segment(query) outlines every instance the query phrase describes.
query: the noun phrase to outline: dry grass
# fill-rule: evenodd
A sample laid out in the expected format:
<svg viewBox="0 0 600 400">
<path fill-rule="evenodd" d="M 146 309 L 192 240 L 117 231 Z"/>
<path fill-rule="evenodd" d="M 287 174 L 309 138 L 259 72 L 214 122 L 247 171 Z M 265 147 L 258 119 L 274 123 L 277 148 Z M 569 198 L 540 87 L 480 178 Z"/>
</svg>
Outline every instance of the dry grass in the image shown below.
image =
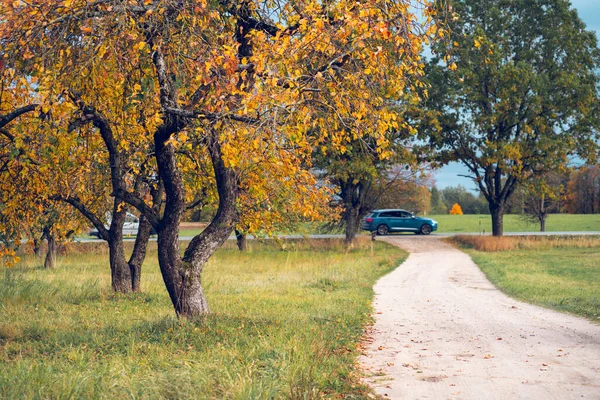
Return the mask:
<svg viewBox="0 0 600 400">
<path fill-rule="evenodd" d="M 485 252 L 495 252 L 525 249 L 546 249 L 566 247 L 573 248 L 585 248 L 600 247 L 600 237 L 596 236 L 575 236 L 571 237 L 549 236 L 526 236 L 500 237 L 484 236 L 458 235 L 450 239 L 451 242 L 457 245 Z"/>
</svg>

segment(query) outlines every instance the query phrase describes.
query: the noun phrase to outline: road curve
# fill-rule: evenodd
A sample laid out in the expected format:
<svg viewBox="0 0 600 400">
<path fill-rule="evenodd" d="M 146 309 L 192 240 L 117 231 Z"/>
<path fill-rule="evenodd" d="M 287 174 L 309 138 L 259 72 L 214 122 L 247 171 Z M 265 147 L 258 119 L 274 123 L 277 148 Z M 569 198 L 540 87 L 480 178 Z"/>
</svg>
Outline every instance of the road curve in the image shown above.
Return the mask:
<svg viewBox="0 0 600 400">
<path fill-rule="evenodd" d="M 379 280 L 375 287 L 375 324 L 367 339 L 366 350 L 360 361 L 365 374 L 364 381 L 373 387 L 379 395 L 397 399 L 600 399 L 600 327 L 586 320 L 513 300 L 496 289 L 467 255 L 435 237 L 398 236 L 382 239 L 410 251 L 410 256 L 399 268 Z"/>
</svg>

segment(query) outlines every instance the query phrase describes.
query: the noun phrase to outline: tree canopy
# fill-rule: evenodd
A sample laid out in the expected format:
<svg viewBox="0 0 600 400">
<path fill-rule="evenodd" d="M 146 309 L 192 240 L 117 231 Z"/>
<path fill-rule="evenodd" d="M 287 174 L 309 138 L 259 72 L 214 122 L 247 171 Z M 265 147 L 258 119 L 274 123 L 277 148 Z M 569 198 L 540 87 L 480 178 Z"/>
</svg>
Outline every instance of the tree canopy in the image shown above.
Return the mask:
<svg viewBox="0 0 600 400">
<path fill-rule="evenodd" d="M 437 161 L 460 160 L 467 168 L 488 202 L 493 221 L 493 235 L 502 235 L 502 217 L 507 199 L 512 195 L 518 183 L 564 165 L 574 156 L 593 161 L 598 159 L 598 128 L 600 124 L 599 77 L 600 55 L 595 34 L 587 29 L 567 0 L 456 0 L 451 3 L 459 17 L 449 23 L 450 41 L 434 45 L 435 56 L 428 65 L 428 75 L 431 86 L 426 104 L 429 112 L 422 131 L 431 145 L 438 150 Z"/>
<path fill-rule="evenodd" d="M 165 283 L 178 316 L 195 316 L 209 311 L 200 280 L 204 264 L 241 221 L 249 228 L 259 228 L 264 209 L 278 209 L 283 197 L 291 198 L 306 218 L 315 217 L 328 188 L 317 184 L 309 169 L 314 148 L 327 144 L 343 153 L 349 141 L 366 135 L 379 143 L 380 157 L 386 157 L 386 132 L 407 125 L 389 106 L 394 100 L 416 92 L 422 84 L 423 65 L 418 52 L 430 38 L 445 33 L 434 24 L 435 7 L 417 0 L 335 1 L 296 1 L 222 0 L 211 2 L 200 0 L 107 0 L 92 2 L 86 0 L 26 1 L 1 0 L 0 5 L 0 54 L 4 69 L 12 71 L 27 83 L 36 83 L 23 93 L 32 92 L 46 118 L 59 126 L 61 134 L 91 132 L 100 140 L 109 162 L 111 181 L 110 195 L 138 209 L 158 232 L 158 258 Z M 182 257 L 179 250 L 178 231 L 182 215 L 190 203 L 202 200 L 202 196 L 213 196 L 219 207 L 211 224 L 190 242 Z M 164 207 L 156 209 L 146 194 L 159 185 L 164 191 Z M 134 177 L 148 167 L 147 191 L 138 191 Z M 66 155 L 57 159 L 59 163 L 74 155 L 60 134 L 56 138 Z M 86 167 L 93 168 L 93 160 L 85 160 Z M 242 217 L 244 209 L 255 213 Z"/>
</svg>

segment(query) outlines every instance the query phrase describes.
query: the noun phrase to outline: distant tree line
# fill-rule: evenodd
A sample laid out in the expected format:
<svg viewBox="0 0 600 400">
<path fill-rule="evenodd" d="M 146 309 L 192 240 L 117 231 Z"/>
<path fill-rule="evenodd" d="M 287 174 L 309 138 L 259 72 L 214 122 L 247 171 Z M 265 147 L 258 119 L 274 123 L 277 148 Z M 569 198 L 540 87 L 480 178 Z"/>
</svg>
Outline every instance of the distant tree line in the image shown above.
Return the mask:
<svg viewBox="0 0 600 400">
<path fill-rule="evenodd" d="M 577 214 L 600 214 L 600 166 L 596 165 L 582 167 L 571 171 L 547 173 L 536 180 L 526 185 L 519 185 L 511 198 L 506 204 L 506 214 L 533 214 L 535 219 L 539 219 L 540 214 L 562 213 Z M 435 185 L 428 189 L 430 201 L 426 213 L 435 214 L 447 214 L 454 204 L 458 203 L 461 207 L 464 214 L 489 214 L 488 203 L 482 194 L 467 189 L 461 185 L 439 189 Z M 415 207 L 411 201 L 397 205 L 423 214 L 423 208 Z M 416 185 L 413 181 L 403 192 L 417 192 L 411 187 Z"/>
</svg>

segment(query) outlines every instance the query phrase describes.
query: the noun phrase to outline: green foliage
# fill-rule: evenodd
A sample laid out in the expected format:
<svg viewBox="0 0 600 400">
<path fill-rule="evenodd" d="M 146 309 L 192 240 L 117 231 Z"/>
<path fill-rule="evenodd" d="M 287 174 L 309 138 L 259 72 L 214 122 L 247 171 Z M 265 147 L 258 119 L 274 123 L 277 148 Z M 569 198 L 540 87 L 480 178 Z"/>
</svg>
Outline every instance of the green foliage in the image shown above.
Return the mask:
<svg viewBox="0 0 600 400">
<path fill-rule="evenodd" d="M 600 320 L 600 271 L 597 267 L 600 263 L 600 247 L 589 248 L 565 247 L 558 247 L 549 249 L 529 249 L 490 253 L 472 250 L 465 250 L 474 260 L 493 283 L 506 293 L 516 298 L 546 307 L 580 315 L 596 321 Z"/>
<path fill-rule="evenodd" d="M 556 169 L 565 164 L 573 154 L 594 161 L 598 155 L 599 100 L 598 95 L 600 55 L 595 34 L 587 30 L 568 0 L 456 0 L 451 2 L 460 17 L 450 23 L 449 43 L 434 45 L 434 54 L 449 55 L 445 62 L 435 57 L 427 67 L 431 85 L 427 107 L 436 117 L 426 123 L 421 132 L 437 151 L 437 161 L 444 162 L 459 160 L 469 169 L 471 175 L 492 207 L 498 210 L 501 219 L 505 202 L 513 193 L 517 184 L 545 171 Z"/>
<path fill-rule="evenodd" d="M 490 214 L 486 200 L 481 196 L 477 196 L 462 186 L 458 185 L 457 187 L 448 187 L 439 191 L 441 199 L 445 208 L 449 211 L 455 203 L 459 203 L 464 214 Z"/>
<path fill-rule="evenodd" d="M 144 266 L 143 294 L 118 295 L 103 290 L 110 282 L 104 255 L 81 254 L 59 259 L 60 267 L 55 270 L 40 269 L 35 258 L 27 258 L 0 281 L 0 398 L 239 398 L 315 398 L 365 394 L 365 388 L 359 384 L 354 363 L 359 353 L 357 346 L 364 324 L 369 321 L 372 286 L 377 279 L 400 263 L 405 253 L 378 241 L 372 254 L 369 241 L 348 252 L 340 242 L 285 242 L 286 252 L 271 244 L 261 245 L 251 240 L 249 253 L 239 253 L 232 242 L 216 253 L 206 267 L 207 296 L 214 305 L 212 315 L 195 321 L 175 320 L 153 253 Z"/>
<path fill-rule="evenodd" d="M 433 186 L 431 189 L 430 206 L 432 214 L 447 214 L 448 208 L 444 202 L 443 202 L 440 190 Z"/>
</svg>

